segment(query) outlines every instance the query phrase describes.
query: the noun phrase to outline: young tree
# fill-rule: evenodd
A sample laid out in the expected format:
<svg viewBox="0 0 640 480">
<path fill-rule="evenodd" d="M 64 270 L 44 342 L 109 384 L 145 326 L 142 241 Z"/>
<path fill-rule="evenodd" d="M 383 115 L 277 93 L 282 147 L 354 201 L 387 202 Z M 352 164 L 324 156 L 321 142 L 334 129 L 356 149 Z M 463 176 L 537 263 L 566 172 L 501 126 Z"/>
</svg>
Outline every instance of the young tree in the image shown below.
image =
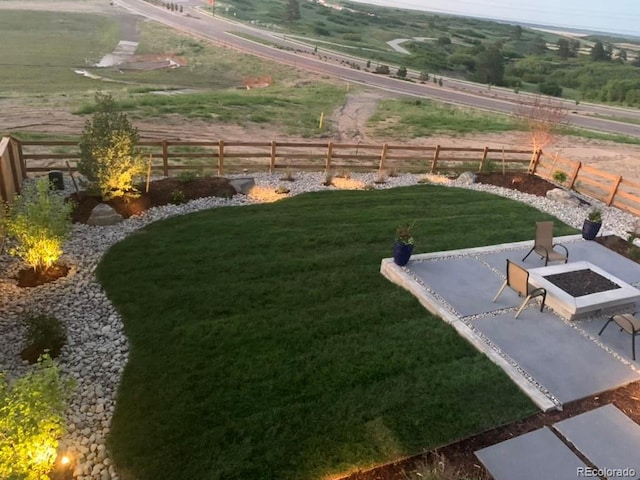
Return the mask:
<svg viewBox="0 0 640 480">
<path fill-rule="evenodd" d="M 80 149 L 80 160 L 78 164 L 78 171 L 85 176 L 93 189 L 100 191 L 104 200 L 118 196 L 133 190 L 133 177 L 141 172 L 143 167 L 143 160 L 136 147 L 138 140 L 137 129 L 132 126 L 125 114 L 116 112 L 116 103 L 109 94 L 96 93 L 95 111 L 91 119 L 86 121 L 79 145 Z"/>
<path fill-rule="evenodd" d="M 407 76 L 407 68 L 403 66 L 397 69 L 397 76 L 402 79 L 405 79 Z"/>
<path fill-rule="evenodd" d="M 532 101 L 522 100 L 514 114 L 527 132 L 527 142 L 530 146 L 535 154 L 553 142 L 560 128 L 569 123 L 569 111 L 561 101 L 549 97 L 537 96 Z"/>
<path fill-rule="evenodd" d="M 38 274 L 44 274 L 59 259 L 63 252 L 62 246 L 71 231 L 71 217 L 72 205 L 64 200 L 64 198 L 51 192 L 49 181 L 46 177 L 41 177 L 35 183 L 29 184 L 24 187 L 21 195 L 17 196 L 14 203 L 8 207 L 6 214 L 1 218 L 8 237 L 16 243 L 9 250 L 9 254 L 22 258 Z"/>
</svg>

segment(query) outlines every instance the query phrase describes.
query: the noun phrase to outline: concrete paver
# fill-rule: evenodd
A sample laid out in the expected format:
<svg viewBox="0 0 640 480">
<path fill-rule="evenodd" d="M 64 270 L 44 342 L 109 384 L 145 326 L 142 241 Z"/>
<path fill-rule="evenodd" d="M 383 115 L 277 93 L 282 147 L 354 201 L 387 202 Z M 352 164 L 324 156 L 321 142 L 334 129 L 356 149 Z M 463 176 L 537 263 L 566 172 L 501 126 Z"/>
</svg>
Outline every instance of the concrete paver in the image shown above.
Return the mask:
<svg viewBox="0 0 640 480">
<path fill-rule="evenodd" d="M 586 469 L 587 465 L 564 444 L 551 430 L 545 427 L 537 430 L 475 452 L 476 455 L 491 474 L 494 480 L 539 480 L 543 479 L 564 480 L 576 480 L 579 469 Z"/>
<path fill-rule="evenodd" d="M 554 424 L 554 428 L 569 441 L 593 464 L 610 480 L 615 479 L 636 479 L 640 477 L 640 426 L 633 421 L 613 405 L 607 405 Z"/>
</svg>

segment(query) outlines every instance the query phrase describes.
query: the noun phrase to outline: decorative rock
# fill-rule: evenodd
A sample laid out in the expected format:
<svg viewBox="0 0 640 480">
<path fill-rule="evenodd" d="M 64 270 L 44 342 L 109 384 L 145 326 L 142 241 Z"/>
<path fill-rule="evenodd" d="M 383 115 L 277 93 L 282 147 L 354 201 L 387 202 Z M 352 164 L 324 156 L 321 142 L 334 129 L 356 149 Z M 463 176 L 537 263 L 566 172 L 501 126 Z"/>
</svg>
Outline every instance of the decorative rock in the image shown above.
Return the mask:
<svg viewBox="0 0 640 480">
<path fill-rule="evenodd" d="M 572 192 L 559 188 L 554 189 L 550 190 L 546 193 L 546 197 L 552 200 L 565 204 L 572 206 L 580 206 L 580 201 Z"/>
<path fill-rule="evenodd" d="M 102 226 L 113 225 L 122 222 L 123 218 L 122 215 L 118 214 L 112 207 L 106 204 L 102 203 L 95 207 L 92 211 L 90 216 L 87 222 L 88 225 L 97 226 Z"/>
<path fill-rule="evenodd" d="M 475 184 L 477 180 L 477 176 L 472 172 L 468 171 L 461 174 L 460 174 L 455 183 L 460 185 L 466 185 Z"/>
<path fill-rule="evenodd" d="M 245 178 L 238 178 L 230 180 L 230 183 L 236 191 L 238 193 L 244 194 L 244 195 L 248 194 L 251 189 L 255 186 L 255 179 L 251 177 Z"/>
</svg>

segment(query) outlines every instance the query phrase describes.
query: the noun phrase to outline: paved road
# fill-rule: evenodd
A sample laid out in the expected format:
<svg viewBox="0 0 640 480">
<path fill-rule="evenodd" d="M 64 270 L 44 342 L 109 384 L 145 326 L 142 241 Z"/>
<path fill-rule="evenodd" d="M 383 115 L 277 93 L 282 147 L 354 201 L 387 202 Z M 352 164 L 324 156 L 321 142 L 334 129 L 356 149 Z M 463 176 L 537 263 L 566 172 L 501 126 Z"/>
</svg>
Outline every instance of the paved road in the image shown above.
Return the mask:
<svg viewBox="0 0 640 480">
<path fill-rule="evenodd" d="M 521 102 L 531 96 L 524 94 L 517 94 L 507 89 L 493 87 L 490 91 L 486 86 L 469 82 L 445 78 L 443 88 L 431 83 L 420 84 L 379 75 L 349 67 L 345 62 L 355 62 L 364 67 L 365 62 L 360 59 L 319 50 L 318 55 L 313 55 L 313 47 L 305 45 L 294 38 L 204 14 L 191 6 L 186 6 L 184 15 L 170 11 L 139 0 L 117 0 L 118 4 L 134 12 L 177 29 L 197 35 L 223 45 L 297 67 L 368 86 L 392 92 L 505 113 L 512 113 L 518 109 Z M 640 137 L 640 125 L 619 122 L 599 117 L 628 118 L 640 121 L 640 110 L 609 107 L 591 104 L 576 105 L 572 102 L 564 102 L 570 110 L 570 121 L 572 125 L 605 132 Z M 240 32 L 264 39 L 287 48 L 280 49 L 254 42 L 232 34 L 231 32 Z M 196 1 L 192 5 L 203 5 Z M 320 59 L 328 56 L 330 60 Z"/>
</svg>

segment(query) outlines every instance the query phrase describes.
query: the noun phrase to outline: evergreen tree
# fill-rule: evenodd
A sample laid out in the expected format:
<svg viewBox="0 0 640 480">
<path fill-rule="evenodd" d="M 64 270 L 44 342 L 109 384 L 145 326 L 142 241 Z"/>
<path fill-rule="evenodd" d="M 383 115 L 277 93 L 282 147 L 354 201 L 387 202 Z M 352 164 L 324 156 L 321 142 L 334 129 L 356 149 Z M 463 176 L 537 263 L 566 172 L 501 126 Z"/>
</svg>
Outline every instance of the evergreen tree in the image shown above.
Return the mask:
<svg viewBox="0 0 640 480">
<path fill-rule="evenodd" d="M 300 9 L 298 0 L 288 0 L 287 8 L 286 13 L 287 21 L 292 22 L 300 19 L 301 17 L 300 13 Z"/>
<path fill-rule="evenodd" d="M 557 51 L 558 57 L 564 60 L 566 60 L 570 55 L 570 48 L 569 41 L 566 39 L 562 38 L 557 41 L 558 50 Z"/>
<path fill-rule="evenodd" d="M 479 54 L 476 59 L 476 67 L 475 80 L 484 83 L 488 83 L 496 85 L 504 85 L 504 59 L 500 50 L 495 46 L 494 46 Z"/>
<path fill-rule="evenodd" d="M 601 41 L 596 41 L 591 50 L 590 55 L 592 61 L 607 61 L 607 54 Z"/>
</svg>

